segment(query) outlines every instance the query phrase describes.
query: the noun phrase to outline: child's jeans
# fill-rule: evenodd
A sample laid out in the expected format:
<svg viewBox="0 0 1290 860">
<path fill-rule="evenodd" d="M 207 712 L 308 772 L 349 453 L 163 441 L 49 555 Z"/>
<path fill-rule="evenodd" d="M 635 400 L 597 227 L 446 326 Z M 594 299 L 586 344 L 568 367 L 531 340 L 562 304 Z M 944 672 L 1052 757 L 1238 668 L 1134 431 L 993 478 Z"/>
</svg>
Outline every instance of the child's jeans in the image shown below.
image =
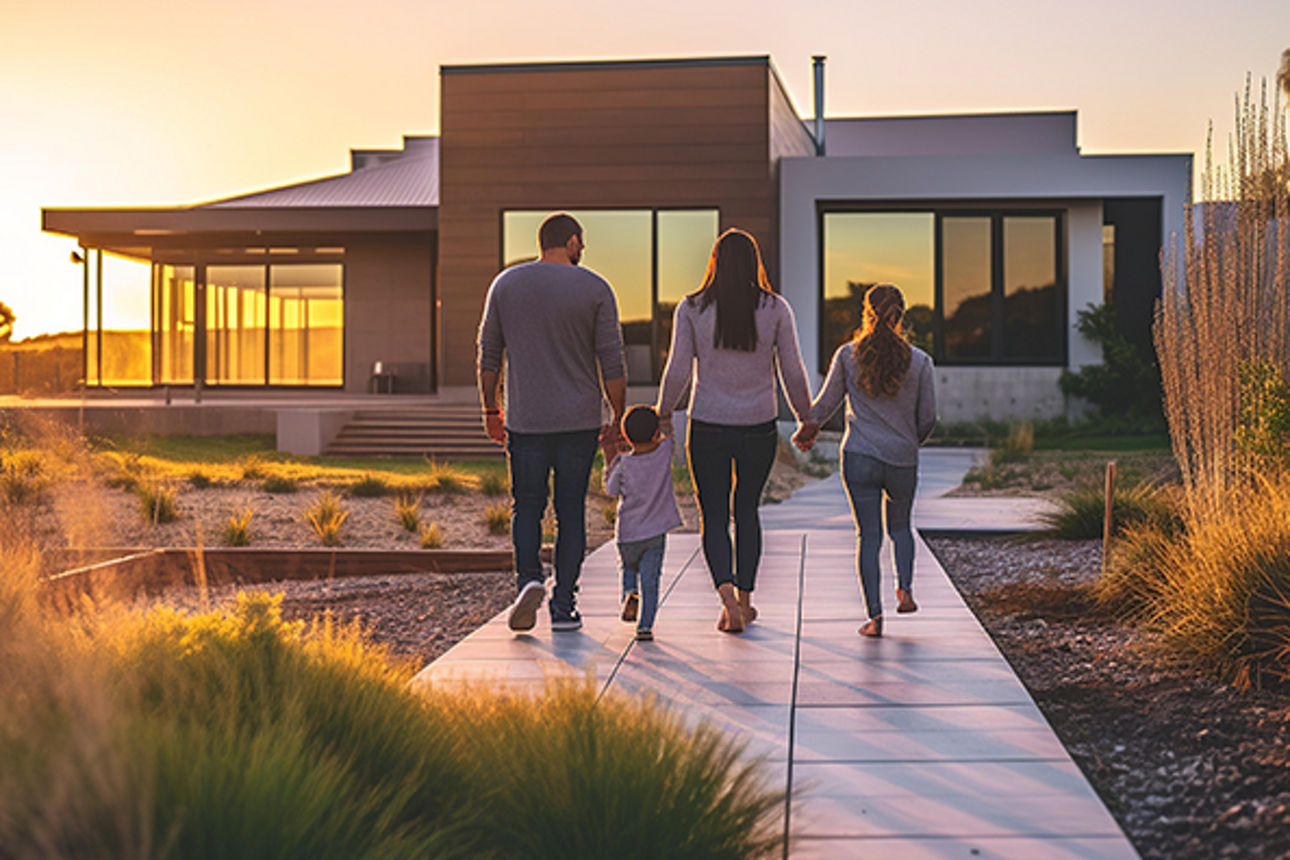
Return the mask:
<svg viewBox="0 0 1290 860">
<path fill-rule="evenodd" d="M 661 572 L 665 548 L 666 533 L 654 537 L 637 541 L 617 543 L 622 574 L 622 596 L 624 600 L 630 592 L 639 594 L 639 606 L 637 620 L 637 630 L 652 630 L 654 618 L 657 610 Z"/>
</svg>

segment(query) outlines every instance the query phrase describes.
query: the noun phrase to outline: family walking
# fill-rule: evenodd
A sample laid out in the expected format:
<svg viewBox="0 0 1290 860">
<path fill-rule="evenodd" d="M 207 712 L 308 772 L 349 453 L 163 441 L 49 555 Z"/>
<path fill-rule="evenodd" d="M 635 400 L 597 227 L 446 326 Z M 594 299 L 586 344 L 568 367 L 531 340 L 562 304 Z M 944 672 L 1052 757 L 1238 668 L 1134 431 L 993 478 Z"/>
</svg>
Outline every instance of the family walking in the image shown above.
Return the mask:
<svg viewBox="0 0 1290 860">
<path fill-rule="evenodd" d="M 622 573 L 622 620 L 636 623 L 637 639 L 652 639 L 667 532 L 682 524 L 672 488 L 671 470 L 675 441 L 672 414 L 688 390 L 686 454 L 700 514 L 703 555 L 721 606 L 717 629 L 738 634 L 758 616 L 752 601 L 763 544 L 758 505 L 777 452 L 777 380 L 799 425 L 792 440 L 802 451 L 812 447 L 822 425 L 846 401 L 846 428 L 841 451 L 843 479 L 858 531 L 857 566 L 867 619 L 859 633 L 882 636 L 879 558 L 884 518 L 895 552 L 898 612 L 916 611 L 912 583 L 914 543 L 909 520 L 917 481 L 918 447 L 930 435 L 935 419 L 932 360 L 903 337 L 904 298 L 894 285 L 876 285 L 864 295 L 860 329 L 834 355 L 824 383 L 813 401 L 798 344 L 793 310 L 769 283 L 755 238 L 733 228 L 718 237 L 699 288 L 678 304 L 657 403 L 626 408 L 626 378 L 616 296 L 606 280 L 579 265 L 585 246 L 582 227 L 570 214 L 556 213 L 544 220 L 538 232 L 539 259 L 502 270 L 489 288 L 479 329 L 478 380 L 486 433 L 507 450 L 512 491 L 512 534 L 517 592 L 507 620 L 512 631 L 532 630 L 547 592 L 546 575 L 539 556 L 542 518 L 550 497 L 556 518 L 553 590 L 548 601 L 551 629 L 564 632 L 582 627 L 575 596 L 586 546 L 585 499 L 597 447 L 604 449 L 606 493 L 619 498 L 615 531 Z M 608 401 L 611 419 L 602 425 L 603 404 Z"/>
</svg>

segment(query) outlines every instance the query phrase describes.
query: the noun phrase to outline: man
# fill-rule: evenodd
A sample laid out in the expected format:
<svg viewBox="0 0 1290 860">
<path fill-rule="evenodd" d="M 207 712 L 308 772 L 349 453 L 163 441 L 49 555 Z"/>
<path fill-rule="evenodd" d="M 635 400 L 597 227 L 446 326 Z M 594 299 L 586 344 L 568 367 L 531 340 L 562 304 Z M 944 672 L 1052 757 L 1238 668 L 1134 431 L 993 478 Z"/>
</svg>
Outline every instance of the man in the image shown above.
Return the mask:
<svg viewBox="0 0 1290 860">
<path fill-rule="evenodd" d="M 593 272 L 578 267 L 584 246 L 581 224 L 566 213 L 548 215 L 539 228 L 540 259 L 503 270 L 490 285 L 479 330 L 478 381 L 486 431 L 493 441 L 506 445 L 511 476 L 513 544 L 518 595 L 509 613 L 509 627 L 517 632 L 533 628 L 545 593 L 545 578 L 539 554 L 549 478 L 554 475 L 554 504 L 557 526 L 554 560 L 555 586 L 549 605 L 552 630 L 567 631 L 582 627 L 574 596 L 586 546 L 585 501 L 593 460 L 602 436 L 614 440 L 624 410 L 626 382 L 617 302 L 609 283 Z M 504 354 L 506 371 L 504 411 L 497 402 Z M 602 390 L 612 409 L 611 423 L 602 426 Z"/>
</svg>

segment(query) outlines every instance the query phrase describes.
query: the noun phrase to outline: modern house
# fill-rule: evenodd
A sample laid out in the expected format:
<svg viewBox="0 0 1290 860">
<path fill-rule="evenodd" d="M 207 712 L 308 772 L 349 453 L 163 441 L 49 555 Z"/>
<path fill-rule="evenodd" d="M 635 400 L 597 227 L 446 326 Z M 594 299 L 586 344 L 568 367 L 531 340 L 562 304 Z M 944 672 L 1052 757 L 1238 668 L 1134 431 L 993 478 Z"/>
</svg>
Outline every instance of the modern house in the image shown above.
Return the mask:
<svg viewBox="0 0 1290 860">
<path fill-rule="evenodd" d="M 1181 228 L 1191 172 L 1191 155 L 1081 155 L 1074 111 L 802 120 L 767 56 L 698 59 L 442 66 L 440 135 L 406 138 L 400 151 L 353 151 L 349 173 L 201 205 L 158 209 L 46 209 L 44 230 L 73 237 L 92 255 L 108 252 L 151 263 L 150 329 L 131 340 L 101 329 L 96 266 L 86 264 L 86 378 L 90 385 L 329 390 L 346 395 L 386 389 L 464 403 L 473 397 L 475 332 L 486 288 L 500 267 L 535 255 L 536 224 L 551 210 L 571 211 L 585 224 L 586 264 L 607 276 L 618 292 L 632 386 L 655 386 L 666 357 L 672 308 L 701 278 L 712 242 L 722 229 L 738 225 L 759 237 L 773 283 L 793 305 L 807 367 L 817 376 L 857 322 L 858 297 L 867 284 L 890 280 L 906 290 L 914 336 L 937 360 L 941 416 L 947 420 L 1060 415 L 1072 409 L 1056 386 L 1061 371 L 1101 360 L 1074 328 L 1079 309 L 1106 300 L 1116 306 L 1131 337 L 1147 338 L 1152 303 L 1160 291 L 1159 252 Z"/>
</svg>

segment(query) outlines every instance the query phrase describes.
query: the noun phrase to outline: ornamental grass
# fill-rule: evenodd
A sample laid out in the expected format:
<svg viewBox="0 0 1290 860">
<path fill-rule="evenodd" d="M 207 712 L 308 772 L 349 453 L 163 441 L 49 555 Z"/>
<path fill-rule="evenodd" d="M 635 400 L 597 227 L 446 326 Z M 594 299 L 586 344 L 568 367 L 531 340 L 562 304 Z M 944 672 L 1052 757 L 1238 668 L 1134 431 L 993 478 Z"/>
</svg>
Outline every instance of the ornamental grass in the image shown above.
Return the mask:
<svg viewBox="0 0 1290 860">
<path fill-rule="evenodd" d="M 308 623 L 283 620 L 280 595 L 240 594 L 232 606 L 192 615 L 165 608 L 125 611 L 103 601 L 72 601 L 62 610 L 41 597 L 39 553 L 6 533 L 0 544 L 0 675 L 0 854 L 17 857 L 336 858 L 616 857 L 737 858 L 768 856 L 782 847 L 782 795 L 768 788 L 760 764 L 743 760 L 740 745 L 707 725 L 692 730 L 662 706 L 648 701 L 598 697 L 590 684 L 556 685 L 530 699 L 483 690 L 417 689 L 408 684 L 415 669 L 366 639 L 361 629 L 323 617 Z"/>
</svg>

